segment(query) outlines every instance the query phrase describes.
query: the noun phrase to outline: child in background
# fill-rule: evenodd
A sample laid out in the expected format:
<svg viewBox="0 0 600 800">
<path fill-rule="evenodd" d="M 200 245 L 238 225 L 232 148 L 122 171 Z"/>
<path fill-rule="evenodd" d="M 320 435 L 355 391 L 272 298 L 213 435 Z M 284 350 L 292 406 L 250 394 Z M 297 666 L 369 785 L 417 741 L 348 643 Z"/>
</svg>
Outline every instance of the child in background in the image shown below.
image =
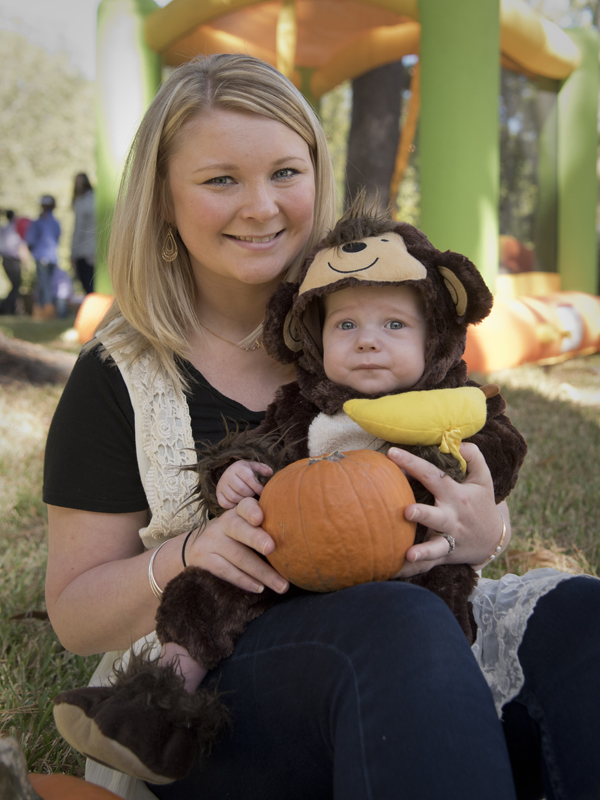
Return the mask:
<svg viewBox="0 0 600 800">
<path fill-rule="evenodd" d="M 61 231 L 60 224 L 53 214 L 56 204 L 54 197 L 45 194 L 40 201 L 41 211 L 40 216 L 29 225 L 26 235 L 26 242 L 36 262 L 37 284 L 36 288 L 37 296 L 37 302 L 34 306 L 34 317 L 47 318 L 53 318 L 56 313 L 54 289 L 52 280 L 54 272 L 57 266 L 57 252 Z"/>
</svg>

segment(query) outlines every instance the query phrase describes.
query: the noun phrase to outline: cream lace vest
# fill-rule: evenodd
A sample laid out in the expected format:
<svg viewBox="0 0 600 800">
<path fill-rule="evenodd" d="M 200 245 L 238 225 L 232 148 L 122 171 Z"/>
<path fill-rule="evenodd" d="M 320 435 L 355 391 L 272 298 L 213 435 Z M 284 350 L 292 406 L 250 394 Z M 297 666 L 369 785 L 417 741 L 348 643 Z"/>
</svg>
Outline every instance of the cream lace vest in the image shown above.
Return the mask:
<svg viewBox="0 0 600 800">
<path fill-rule="evenodd" d="M 195 472 L 180 469 L 194 461 L 194 443 L 188 404 L 184 396 L 176 391 L 170 377 L 159 368 L 154 356 L 150 352 L 133 362 L 127 360 L 127 355 L 111 338 L 109 326 L 101 332 L 99 337 L 117 364 L 127 387 L 134 411 L 136 451 L 139 470 L 151 513 L 150 524 L 138 531 L 146 549 L 152 549 L 169 538 L 191 530 L 198 523 L 193 506 L 183 507 L 195 487 Z M 86 764 L 86 780 L 101 786 L 128 800 L 155 800 L 155 796 L 142 781 L 88 760 Z M 105 685 L 110 679 L 116 662 L 126 665 L 131 651 L 114 651 L 105 654 L 90 681 L 90 685 Z M 137 652 L 143 644 L 152 644 L 152 655 L 158 655 L 160 646 L 154 633 L 135 643 L 132 649 Z"/>
</svg>

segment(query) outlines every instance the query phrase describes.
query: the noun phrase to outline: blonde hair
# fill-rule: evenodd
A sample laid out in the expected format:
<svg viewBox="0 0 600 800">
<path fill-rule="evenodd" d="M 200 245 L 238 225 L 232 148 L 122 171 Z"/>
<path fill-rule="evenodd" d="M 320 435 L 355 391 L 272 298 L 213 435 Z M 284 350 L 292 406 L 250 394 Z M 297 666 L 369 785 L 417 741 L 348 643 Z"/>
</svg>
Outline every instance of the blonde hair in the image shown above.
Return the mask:
<svg viewBox="0 0 600 800">
<path fill-rule="evenodd" d="M 186 385 L 177 366 L 177 356 L 184 355 L 189 334 L 198 327 L 194 304 L 196 291 L 189 256 L 181 240 L 177 236 L 178 256 L 170 265 L 162 259 L 161 252 L 167 233 L 172 203 L 168 181 L 168 165 L 179 144 L 178 134 L 185 123 L 212 108 L 259 114 L 281 122 L 298 134 L 308 144 L 315 175 L 314 225 L 306 246 L 287 267 L 286 279 L 294 280 L 306 255 L 333 224 L 335 191 L 332 167 L 324 132 L 310 105 L 290 81 L 269 64 L 247 55 L 220 54 L 194 60 L 176 69 L 158 92 L 142 120 L 127 160 L 116 205 L 109 250 L 108 265 L 116 300 L 100 326 L 111 324 L 110 338 L 134 360 L 150 348 L 180 389 Z"/>
</svg>

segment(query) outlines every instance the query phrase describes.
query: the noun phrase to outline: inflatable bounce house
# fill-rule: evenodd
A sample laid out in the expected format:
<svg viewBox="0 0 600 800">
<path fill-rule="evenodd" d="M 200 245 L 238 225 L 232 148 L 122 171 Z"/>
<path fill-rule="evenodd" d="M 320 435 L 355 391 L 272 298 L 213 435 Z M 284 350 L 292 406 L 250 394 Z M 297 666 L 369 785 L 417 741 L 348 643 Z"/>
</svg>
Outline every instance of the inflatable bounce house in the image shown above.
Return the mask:
<svg viewBox="0 0 600 800">
<path fill-rule="evenodd" d="M 597 186 L 596 170 L 598 93 L 600 86 L 597 31 L 593 28 L 564 31 L 539 15 L 521 0 L 307 0 L 173 0 L 161 8 L 151 0 L 101 0 L 98 10 L 98 174 L 99 252 L 96 284 L 99 294 L 88 296 L 76 321 L 81 341 L 86 341 L 111 300 L 111 286 L 105 264 L 111 217 L 124 157 L 138 122 L 159 84 L 163 67 L 173 67 L 201 53 L 248 52 L 276 66 L 293 81 L 316 107 L 321 96 L 344 81 L 411 54 L 419 57 L 413 72 L 409 110 L 402 132 L 391 194 L 396 196 L 418 123 L 419 137 L 421 209 L 420 226 L 437 247 L 465 253 L 477 264 L 496 297 L 494 311 L 484 323 L 470 330 L 465 357 L 471 371 L 487 372 L 528 362 L 545 363 L 600 350 L 600 303 L 598 281 L 596 220 Z M 539 134 L 538 199 L 538 235 L 534 252 L 509 237 L 500 237 L 498 220 L 500 160 L 498 102 L 501 67 L 539 81 L 551 101 Z"/>
</svg>

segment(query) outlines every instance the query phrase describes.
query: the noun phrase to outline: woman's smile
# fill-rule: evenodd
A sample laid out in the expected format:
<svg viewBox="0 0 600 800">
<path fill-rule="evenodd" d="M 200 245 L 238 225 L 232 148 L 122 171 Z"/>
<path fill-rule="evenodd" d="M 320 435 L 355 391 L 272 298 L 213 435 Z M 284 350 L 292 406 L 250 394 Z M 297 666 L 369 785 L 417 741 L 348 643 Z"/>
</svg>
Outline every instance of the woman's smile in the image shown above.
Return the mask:
<svg viewBox="0 0 600 800">
<path fill-rule="evenodd" d="M 277 233 L 263 236 L 241 236 L 230 234 L 224 234 L 229 238 L 245 244 L 268 244 L 272 242 L 284 232 L 279 230 Z"/>
</svg>

